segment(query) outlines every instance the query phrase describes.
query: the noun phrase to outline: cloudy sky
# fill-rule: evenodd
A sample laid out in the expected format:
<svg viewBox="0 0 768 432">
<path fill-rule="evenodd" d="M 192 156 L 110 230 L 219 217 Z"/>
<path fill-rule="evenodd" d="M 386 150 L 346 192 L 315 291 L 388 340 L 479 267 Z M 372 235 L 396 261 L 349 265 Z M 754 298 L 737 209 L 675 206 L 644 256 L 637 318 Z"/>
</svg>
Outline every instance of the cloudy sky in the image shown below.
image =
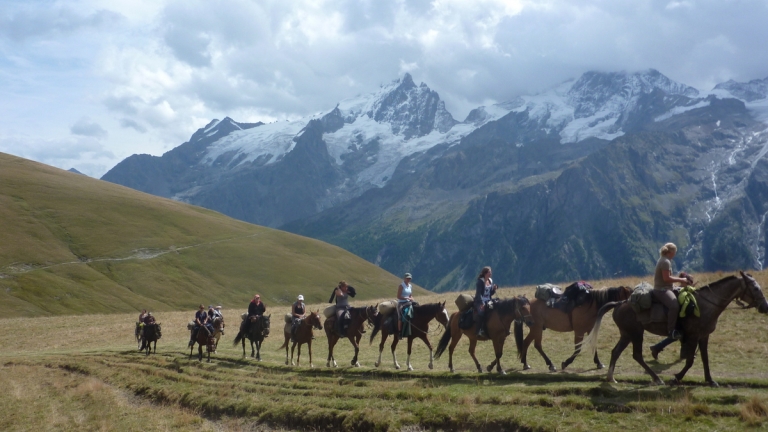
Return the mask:
<svg viewBox="0 0 768 432">
<path fill-rule="evenodd" d="M 440 93 L 450 112 L 461 121 L 472 107 L 507 100 L 519 94 L 538 92 L 589 70 L 626 71 L 655 68 L 675 80 L 706 90 L 727 79 L 745 81 L 768 76 L 768 1 L 713 0 L 709 1 L 599 0 L 438 0 L 434 1 L 366 0 L 66 0 L 1 0 L 0 15 L 0 150 L 66 169 L 73 167 L 98 178 L 122 159 L 134 153 L 161 154 L 187 140 L 194 131 L 214 118 L 229 116 L 239 121 L 270 121 L 290 119 L 332 109 L 339 100 L 371 91 L 407 72 Z"/>
</svg>

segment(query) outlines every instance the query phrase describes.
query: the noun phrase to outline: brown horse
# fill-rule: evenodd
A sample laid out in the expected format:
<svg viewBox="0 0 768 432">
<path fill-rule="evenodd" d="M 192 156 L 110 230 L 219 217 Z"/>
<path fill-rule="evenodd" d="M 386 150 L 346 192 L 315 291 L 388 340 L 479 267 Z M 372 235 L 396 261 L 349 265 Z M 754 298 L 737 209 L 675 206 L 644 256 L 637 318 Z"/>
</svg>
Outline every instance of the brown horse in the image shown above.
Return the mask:
<svg viewBox="0 0 768 432">
<path fill-rule="evenodd" d="M 346 337 L 350 342 L 354 348 L 355 352 L 353 359 L 351 361 L 351 366 L 360 367 L 358 360 L 359 344 L 362 334 L 363 326 L 367 323 L 372 324 L 374 319 L 378 314 L 377 306 L 350 308 L 351 323 L 347 329 Z M 326 365 L 328 368 L 332 364 L 335 368 L 337 364 L 333 356 L 333 349 L 340 338 L 335 329 L 336 315 L 326 320 L 323 324 L 328 341 L 329 349 L 328 359 Z"/>
<path fill-rule="evenodd" d="M 205 344 L 208 359 L 207 357 L 207 362 L 210 362 L 210 355 L 213 350 L 214 352 L 214 346 L 215 340 L 212 333 L 210 332 L 206 326 L 201 326 L 197 333 L 192 345 L 190 345 L 190 358 L 192 358 L 192 353 L 195 342 L 198 344 L 198 360 L 201 361 L 203 356 L 202 348 Z"/>
<path fill-rule="evenodd" d="M 719 385 L 711 378 L 708 355 L 708 342 L 710 334 L 715 331 L 718 318 L 733 300 L 738 299 L 751 307 L 756 307 L 760 313 L 768 313 L 768 303 L 758 283 L 751 275 L 740 272 L 741 277 L 730 276 L 698 289 L 694 294 L 700 310 L 699 318 L 692 314 L 678 320 L 683 330 L 681 357 L 686 359 L 686 363 L 682 370 L 674 376 L 672 384 L 679 384 L 693 363 L 697 346 L 700 351 L 704 369 L 705 381 L 715 388 Z M 658 376 L 643 360 L 642 351 L 643 336 L 645 331 L 658 335 L 667 336 L 667 322 L 640 324 L 633 308 L 626 302 L 614 302 L 607 304 L 600 309 L 594 327 L 583 343 L 585 352 L 595 352 L 598 334 L 603 315 L 614 308 L 613 318 L 620 331 L 620 340 L 613 349 L 607 378 L 608 382 L 614 382 L 614 372 L 616 363 L 620 355 L 631 341 L 633 348 L 633 357 L 652 378 L 655 384 L 664 385 L 663 381 Z"/>
<path fill-rule="evenodd" d="M 531 313 L 534 319 L 528 335 L 522 343 L 522 350 L 519 354 L 525 370 L 532 368 L 527 362 L 527 351 L 533 340 L 534 346 L 544 359 L 550 371 L 555 372 L 556 368 L 543 350 L 541 341 L 545 329 L 561 332 L 574 332 L 574 338 L 575 350 L 572 356 L 563 361 L 560 368 L 564 369 L 573 362 L 580 351 L 580 344 L 585 334 L 591 330 L 596 320 L 598 311 L 605 303 L 628 299 L 632 292 L 631 287 L 621 287 L 598 290 L 591 290 L 585 303 L 573 309 L 569 314 L 559 309 L 548 307 L 545 301 L 534 299 L 531 303 Z M 600 361 L 596 352 L 593 360 L 599 370 L 605 367 Z M 516 343 L 520 346 L 521 342 L 516 339 Z M 515 331 L 516 336 L 523 333 Z"/>
<path fill-rule="evenodd" d="M 224 326 L 225 328 L 223 317 L 218 316 L 212 320 L 214 331 L 213 336 L 215 341 L 214 346 L 214 353 L 218 352 L 217 351 L 218 343 L 223 333 Z"/>
<path fill-rule="evenodd" d="M 469 352 L 479 373 L 482 373 L 482 368 L 475 355 L 475 349 L 478 341 L 492 340 L 495 353 L 495 359 L 487 368 L 489 373 L 495 365 L 499 374 L 507 374 L 501 367 L 500 359 L 503 353 L 503 348 L 506 337 L 510 334 L 510 328 L 513 321 L 533 325 L 530 308 L 531 303 L 527 298 L 519 296 L 509 299 L 504 299 L 495 304 L 487 317 L 487 323 L 488 337 L 478 337 L 474 326 L 464 330 L 458 327 L 461 312 L 454 313 L 451 317 L 447 328 L 436 349 L 435 358 L 439 359 L 450 341 L 449 354 L 449 370 L 454 373 L 452 358 L 454 350 L 462 335 L 466 335 L 469 339 Z M 515 331 L 521 333 L 518 340 L 522 340 L 522 326 L 516 326 Z M 517 348 L 519 353 L 522 347 L 518 344 Z"/>
<path fill-rule="evenodd" d="M 413 370 L 410 360 L 412 349 L 412 343 L 415 338 L 421 339 L 427 346 L 430 351 L 430 356 L 429 369 L 433 369 L 433 351 L 432 346 L 428 340 L 429 322 L 436 319 L 444 328 L 448 326 L 449 316 L 445 306 L 445 302 L 441 303 L 435 303 L 413 306 L 413 317 L 410 323 L 411 327 L 411 333 L 408 337 L 407 362 L 407 368 L 409 371 Z M 379 357 L 375 365 L 378 368 L 381 363 L 381 358 L 385 343 L 392 330 L 389 326 L 382 326 L 382 322 L 387 318 L 382 315 L 380 313 L 374 321 L 374 327 L 370 339 L 371 343 L 381 329 L 382 337 L 379 348 Z M 391 346 L 391 350 L 395 368 L 401 369 L 396 357 L 396 348 L 400 338 L 394 337 Z M 397 312 L 395 312 L 393 319 L 397 319 Z"/>
<path fill-rule="evenodd" d="M 299 366 L 300 362 L 301 344 L 308 344 L 310 368 L 314 368 L 312 360 L 312 349 L 313 329 L 322 330 L 322 326 L 319 316 L 319 310 L 316 312 L 310 312 L 309 316 L 305 317 L 296 328 L 296 332 L 294 338 L 295 342 L 292 343 L 291 349 L 290 364 Z M 288 345 L 291 338 L 291 323 L 286 323 L 284 330 L 285 343 L 279 349 L 285 348 L 286 356 L 285 364 L 289 365 L 288 350 Z M 298 350 L 296 362 L 293 362 L 293 353 L 298 344 Z"/>
</svg>

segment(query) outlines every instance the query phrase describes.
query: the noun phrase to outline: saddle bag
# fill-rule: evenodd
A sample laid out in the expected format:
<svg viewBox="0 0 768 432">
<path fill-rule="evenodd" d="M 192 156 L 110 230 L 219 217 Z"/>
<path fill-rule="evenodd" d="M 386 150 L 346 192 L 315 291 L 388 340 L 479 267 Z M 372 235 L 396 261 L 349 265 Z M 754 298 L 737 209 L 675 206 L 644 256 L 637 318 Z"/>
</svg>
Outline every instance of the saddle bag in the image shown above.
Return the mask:
<svg viewBox="0 0 768 432">
<path fill-rule="evenodd" d="M 460 329 L 466 330 L 471 328 L 474 324 L 473 312 L 471 308 L 464 311 L 460 313 L 458 325 Z"/>
<path fill-rule="evenodd" d="M 323 312 L 324 317 L 327 319 L 331 318 L 335 316 L 335 306 L 330 306 L 326 308 L 325 308 Z"/>
<path fill-rule="evenodd" d="M 647 282 L 640 282 L 634 289 L 629 299 L 630 306 L 634 309 L 636 313 L 641 311 L 650 309 L 653 301 L 652 296 L 653 287 Z"/>
<path fill-rule="evenodd" d="M 467 294 L 461 294 L 456 298 L 455 303 L 458 308 L 460 312 L 464 312 L 472 307 L 474 301 L 473 297 Z"/>
<path fill-rule="evenodd" d="M 286 313 L 284 317 L 285 323 L 291 323 L 292 321 L 293 315 L 289 313 L 287 315 Z"/>
<path fill-rule="evenodd" d="M 191 331 L 192 330 L 195 328 L 196 324 L 194 321 L 189 321 L 187 325 L 187 329 Z"/>
<path fill-rule="evenodd" d="M 562 291 L 560 287 L 549 283 L 537 286 L 535 290 L 535 298 L 544 301 L 546 301 L 553 297 L 559 297 L 562 295 Z"/>
<path fill-rule="evenodd" d="M 247 319 L 248 315 L 247 313 L 243 313 L 242 315 L 241 313 L 241 320 L 244 321 Z"/>
<path fill-rule="evenodd" d="M 384 316 L 387 316 L 395 311 L 397 302 L 393 300 L 389 300 L 391 301 L 386 301 L 378 304 L 378 312 Z"/>
</svg>

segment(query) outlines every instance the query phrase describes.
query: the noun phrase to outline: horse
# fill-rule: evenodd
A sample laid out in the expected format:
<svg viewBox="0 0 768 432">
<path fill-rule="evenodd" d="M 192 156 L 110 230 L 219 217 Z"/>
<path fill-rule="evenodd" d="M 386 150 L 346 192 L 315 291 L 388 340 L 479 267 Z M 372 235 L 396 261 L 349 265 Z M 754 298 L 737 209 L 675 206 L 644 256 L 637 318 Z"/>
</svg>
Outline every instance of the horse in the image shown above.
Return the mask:
<svg viewBox="0 0 768 432">
<path fill-rule="evenodd" d="M 709 336 L 715 331 L 718 318 L 731 302 L 737 299 L 747 304 L 749 308 L 756 307 L 759 313 L 768 313 L 768 302 L 762 292 L 759 284 L 751 275 L 740 272 L 741 277 L 729 276 L 696 290 L 694 295 L 700 310 L 700 316 L 689 315 L 679 319 L 678 324 L 683 328 L 681 355 L 686 361 L 685 365 L 679 373 L 675 374 L 671 384 L 680 385 L 685 374 L 693 364 L 697 346 L 701 355 L 706 383 L 713 387 L 719 386 L 712 378 L 709 367 L 708 348 Z M 655 385 L 665 384 L 654 371 L 643 361 L 642 348 L 644 331 L 663 336 L 667 336 L 667 322 L 640 324 L 634 310 L 627 301 L 606 303 L 599 311 L 593 329 L 583 343 L 584 350 L 593 353 L 596 349 L 598 335 L 603 315 L 613 309 L 613 318 L 620 331 L 620 340 L 613 349 L 606 381 L 615 383 L 614 374 L 616 362 L 621 354 L 631 341 L 633 348 L 633 357 L 652 378 Z"/>
<path fill-rule="evenodd" d="M 475 355 L 475 349 L 478 341 L 492 340 L 495 353 L 495 359 L 486 369 L 490 373 L 495 365 L 499 374 L 507 374 L 501 367 L 500 359 L 503 353 L 503 348 L 506 337 L 510 334 L 510 328 L 513 321 L 522 322 L 529 326 L 533 324 L 530 307 L 531 303 L 527 298 L 519 296 L 509 299 L 504 299 L 494 304 L 487 317 L 487 324 L 488 336 L 480 337 L 476 336 L 476 323 L 468 329 L 459 329 L 459 319 L 462 312 L 456 312 L 450 317 L 449 325 L 439 343 L 435 353 L 435 358 L 439 359 L 450 341 L 449 354 L 449 370 L 454 373 L 452 358 L 454 349 L 464 333 L 469 339 L 469 352 L 479 373 L 482 373 L 482 368 Z M 520 338 L 516 337 L 516 341 L 522 340 L 522 326 L 516 326 L 515 331 L 520 333 Z M 522 348 L 518 341 L 517 350 L 519 354 Z"/>
<path fill-rule="evenodd" d="M 313 329 L 321 330 L 322 327 L 318 312 L 310 312 L 309 316 L 302 319 L 296 330 L 294 338 L 295 342 L 292 343 L 291 350 L 290 365 L 300 365 L 301 344 L 308 344 L 310 368 L 314 368 L 312 360 L 312 349 Z M 286 323 L 284 330 L 285 343 L 277 349 L 285 348 L 286 356 L 285 364 L 289 365 L 288 350 L 288 345 L 291 338 L 291 323 Z M 296 362 L 293 362 L 293 353 L 298 344 L 298 350 Z"/>
<path fill-rule="evenodd" d="M 413 306 L 413 317 L 410 322 L 411 328 L 411 333 L 408 337 L 407 362 L 407 370 L 412 371 L 413 369 L 410 361 L 412 349 L 412 342 L 417 337 L 425 342 L 430 351 L 430 356 L 429 369 L 433 369 L 433 350 L 428 338 L 429 322 L 435 319 L 445 328 L 448 326 L 449 316 L 445 306 L 445 302 L 441 303 L 435 303 Z M 377 368 L 381 363 L 381 358 L 385 343 L 391 331 L 388 325 L 382 326 L 382 322 L 387 318 L 379 314 L 374 321 L 374 327 L 370 339 L 370 344 L 381 329 L 382 338 L 379 347 L 379 357 L 375 364 Z M 401 369 L 396 357 L 396 348 L 399 341 L 399 337 L 394 337 L 391 346 L 391 350 L 395 368 Z M 396 310 L 392 315 L 394 319 L 398 319 Z M 395 328 L 394 333 L 398 332 Z"/>
<path fill-rule="evenodd" d="M 254 320 L 255 317 L 251 317 L 252 321 L 246 323 L 246 329 L 238 332 L 233 342 L 233 346 L 235 346 L 242 341 L 243 357 L 246 357 L 245 344 L 245 338 L 249 339 L 252 350 L 251 357 L 261 362 L 260 349 L 264 339 L 269 336 L 270 328 L 270 319 L 271 315 L 267 316 L 262 316 L 258 319 Z"/>
<path fill-rule="evenodd" d="M 143 326 L 143 331 L 141 336 L 142 346 L 141 345 L 140 350 L 146 349 L 146 355 L 148 356 L 151 352 L 156 353 L 156 345 L 157 341 L 161 336 L 160 324 L 152 322 L 153 323 L 148 323 Z M 150 344 L 154 342 L 154 346 L 152 350 L 150 347 Z"/>
<path fill-rule="evenodd" d="M 223 317 L 218 316 L 213 319 L 212 323 L 214 330 L 213 334 L 214 340 L 214 353 L 216 353 L 218 344 L 220 338 L 223 333 L 224 326 L 224 322 Z"/>
<path fill-rule="evenodd" d="M 135 336 L 137 344 L 138 349 L 140 352 L 143 348 L 143 323 L 139 322 L 136 322 L 135 329 Z"/>
<path fill-rule="evenodd" d="M 527 351 L 533 340 L 534 346 L 544 359 L 551 373 L 557 370 L 543 350 L 541 341 L 545 329 L 561 332 L 574 332 L 575 352 L 560 365 L 563 370 L 574 361 L 581 348 L 580 344 L 585 334 L 591 330 L 595 322 L 599 308 L 609 302 L 628 299 L 632 292 L 631 288 L 622 286 L 620 287 L 597 290 L 591 290 L 585 303 L 575 307 L 569 314 L 557 308 L 548 307 L 545 301 L 534 299 L 531 303 L 531 312 L 533 319 L 533 324 L 530 328 L 528 335 L 522 343 L 522 350 L 519 355 L 524 371 L 532 368 L 527 362 Z M 604 368 L 596 352 L 593 360 L 598 369 Z M 516 329 L 515 336 L 522 336 L 522 332 Z M 519 347 L 522 341 L 516 340 Z M 522 324 L 516 323 L 516 327 Z"/>
<path fill-rule="evenodd" d="M 351 318 L 351 322 L 347 330 L 346 338 L 348 339 L 354 348 L 355 353 L 350 365 L 356 367 L 361 367 L 358 361 L 359 345 L 360 340 L 362 337 L 362 331 L 364 323 L 373 324 L 373 320 L 378 314 L 377 306 L 362 307 L 350 308 L 349 311 Z M 333 353 L 333 349 L 340 338 L 335 329 L 336 318 L 335 314 L 332 318 L 326 319 L 323 325 L 327 337 L 329 348 L 329 352 L 326 367 L 337 366 Z"/>
<path fill-rule="evenodd" d="M 198 345 L 198 360 L 201 361 L 203 356 L 202 349 L 203 345 L 206 345 L 207 360 L 210 364 L 210 355 L 213 350 L 214 352 L 214 346 L 215 340 L 213 336 L 213 333 L 208 330 L 207 326 L 201 326 L 198 331 L 193 341 L 192 345 L 190 345 L 190 359 L 191 359 L 194 346 L 196 342 Z"/>
</svg>

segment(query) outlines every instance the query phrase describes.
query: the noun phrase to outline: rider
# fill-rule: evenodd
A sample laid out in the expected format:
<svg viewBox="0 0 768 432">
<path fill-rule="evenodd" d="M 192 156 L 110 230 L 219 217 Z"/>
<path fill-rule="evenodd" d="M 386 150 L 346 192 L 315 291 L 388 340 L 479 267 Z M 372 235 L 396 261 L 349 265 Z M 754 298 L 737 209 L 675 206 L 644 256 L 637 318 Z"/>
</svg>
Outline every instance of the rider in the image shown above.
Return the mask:
<svg viewBox="0 0 768 432">
<path fill-rule="evenodd" d="M 305 317 L 306 307 L 304 303 L 304 299 L 303 295 L 298 295 L 297 300 L 292 306 L 292 310 L 291 312 L 292 316 L 291 335 L 291 341 L 295 343 L 295 336 L 296 330 L 298 326 L 301 321 Z"/>
<path fill-rule="evenodd" d="M 487 266 L 481 270 L 476 283 L 476 290 L 474 300 L 474 317 L 477 335 L 483 337 L 487 336 L 486 321 L 490 302 L 497 289 L 491 278 L 492 274 L 491 267 Z"/>
<path fill-rule="evenodd" d="M 249 303 L 248 310 L 248 314 L 246 319 L 241 325 L 241 331 L 245 331 L 247 329 L 252 317 L 255 317 L 256 320 L 260 319 L 266 311 L 265 304 L 261 302 L 259 294 L 255 294 L 253 300 Z"/>
<path fill-rule="evenodd" d="M 350 296 L 348 284 L 342 280 L 337 287 L 334 292 L 336 304 L 335 312 L 336 316 L 336 329 L 341 336 L 346 336 L 346 332 L 342 325 L 342 317 L 345 311 L 350 308 L 349 303 L 349 296 Z"/>
<path fill-rule="evenodd" d="M 675 282 L 685 284 L 689 283 L 688 279 L 680 277 L 674 277 L 671 272 L 672 266 L 671 260 L 675 257 L 677 250 L 676 244 L 671 243 L 666 243 L 660 250 L 660 257 L 657 263 L 654 276 L 654 287 L 653 294 L 654 298 L 668 308 L 668 316 L 667 329 L 669 337 L 674 340 L 680 339 L 682 335 L 676 328 L 678 314 L 680 306 L 677 299 L 672 290 Z"/>
<path fill-rule="evenodd" d="M 413 276 L 409 273 L 405 273 L 403 280 L 398 287 L 397 296 L 398 301 L 397 304 L 397 327 L 398 331 L 395 337 L 400 338 L 402 330 L 403 311 L 404 307 L 412 305 L 413 300 L 412 293 L 412 287 L 411 282 Z"/>
<path fill-rule="evenodd" d="M 195 326 L 191 333 L 191 337 L 189 343 L 190 347 L 194 345 L 196 337 L 202 326 L 208 325 L 208 314 L 206 313 L 204 305 L 200 303 L 199 309 L 195 314 L 194 320 Z"/>
</svg>

